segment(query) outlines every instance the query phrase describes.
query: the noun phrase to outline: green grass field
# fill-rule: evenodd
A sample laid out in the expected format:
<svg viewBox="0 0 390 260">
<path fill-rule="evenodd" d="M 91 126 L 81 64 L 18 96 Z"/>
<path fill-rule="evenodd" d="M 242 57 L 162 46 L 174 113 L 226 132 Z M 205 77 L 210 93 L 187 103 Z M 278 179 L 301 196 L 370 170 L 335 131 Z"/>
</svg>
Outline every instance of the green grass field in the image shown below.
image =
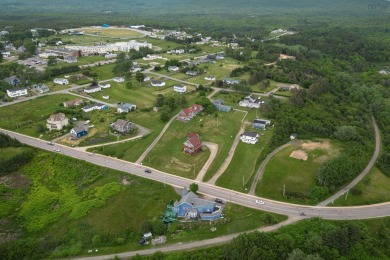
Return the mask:
<svg viewBox="0 0 390 260">
<path fill-rule="evenodd" d="M 0 148 L 0 160 L 7 160 L 13 157 L 22 153 L 26 148 L 22 147 L 8 147 L 4 148 Z"/>
<path fill-rule="evenodd" d="M 293 197 L 287 198 L 283 197 L 283 188 L 284 184 L 287 192 L 298 192 L 309 195 L 311 190 L 315 185 L 316 172 L 321 163 L 330 157 L 335 156 L 339 153 L 337 144 L 331 143 L 330 148 L 326 149 L 318 148 L 311 150 L 307 149 L 303 150 L 307 153 L 308 158 L 307 161 L 290 157 L 290 155 L 293 151 L 302 150 L 301 145 L 291 145 L 280 151 L 272 157 L 265 169 L 263 177 L 261 181 L 256 188 L 256 194 L 263 197 L 292 203 L 305 204 L 313 204 L 317 202 L 306 199 L 298 199 Z"/>
<path fill-rule="evenodd" d="M 386 202 L 390 201 L 390 178 L 383 174 L 378 168 L 374 166 L 370 171 L 367 176 L 365 176 L 361 182 L 359 182 L 356 188 L 361 191 L 361 195 L 355 194 L 350 190 L 347 196 L 343 196 L 336 200 L 332 206 L 345 206 L 366 205 L 378 203 Z"/>
<path fill-rule="evenodd" d="M 177 43 L 163 40 L 155 38 L 147 37 L 143 38 L 148 42 L 153 44 L 153 47 L 156 46 L 160 47 L 164 51 L 179 48 L 177 47 L 183 46 Z"/>
<path fill-rule="evenodd" d="M 128 38 L 140 37 L 142 34 L 133 30 L 126 28 L 114 28 L 110 27 L 112 28 L 81 28 L 80 30 L 84 31 L 86 33 L 84 34 L 97 35 L 103 37 L 117 37 L 125 39 Z"/>
<path fill-rule="evenodd" d="M 216 184 L 223 187 L 236 190 L 241 192 L 245 192 L 245 189 L 249 189 L 248 184 L 247 184 L 251 178 L 253 174 L 255 174 L 258 167 L 258 159 L 262 154 L 263 150 L 268 144 L 272 136 L 273 132 L 273 128 L 270 128 L 265 131 L 263 130 L 256 130 L 251 127 L 247 127 L 245 131 L 254 131 L 258 132 L 260 136 L 257 144 L 253 145 L 244 143 L 240 141 L 235 151 L 233 158 L 228 167 L 225 171 L 217 181 Z"/>
<path fill-rule="evenodd" d="M 46 121 L 49 116 L 55 113 L 56 109 L 60 109 L 60 105 L 63 101 L 74 99 L 75 97 L 71 95 L 59 94 L 58 95 L 54 95 L 38 97 L 34 99 L 12 105 L 6 107 L 0 108 L 0 127 L 13 131 L 35 137 L 40 137 L 47 140 L 55 138 L 57 135 L 55 131 L 48 133 L 37 133 L 37 127 L 39 124 L 44 126 L 46 129 Z"/>
<path fill-rule="evenodd" d="M 114 73 L 112 71 L 115 64 L 109 64 L 107 65 L 97 66 L 91 67 L 91 71 L 96 72 L 98 75 L 98 79 L 101 80 L 111 79 L 115 77 Z"/>
<path fill-rule="evenodd" d="M 205 141 L 200 131 L 199 121 L 201 117 L 196 117 L 188 123 L 178 121 L 174 121 L 159 142 L 144 160 L 143 164 L 151 167 L 187 178 L 195 178 L 210 155 L 210 151 L 205 148 L 195 156 L 190 156 L 183 153 L 183 144 L 187 139 L 188 133 L 192 132 L 199 133 L 201 140 Z M 207 122 L 203 123 L 206 127 Z"/>
</svg>

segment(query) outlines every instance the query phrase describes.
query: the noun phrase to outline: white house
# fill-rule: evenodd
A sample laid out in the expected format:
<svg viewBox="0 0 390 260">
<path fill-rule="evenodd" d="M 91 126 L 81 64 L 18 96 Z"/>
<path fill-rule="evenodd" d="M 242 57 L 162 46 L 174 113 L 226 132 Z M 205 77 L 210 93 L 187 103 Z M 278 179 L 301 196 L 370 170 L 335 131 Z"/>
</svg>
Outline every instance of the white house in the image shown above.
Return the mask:
<svg viewBox="0 0 390 260">
<path fill-rule="evenodd" d="M 69 81 L 67 79 L 61 78 L 56 78 L 52 81 L 57 84 L 65 85 L 69 84 Z"/>
<path fill-rule="evenodd" d="M 136 109 L 136 105 L 128 103 L 124 103 L 124 104 L 122 103 L 121 105 L 117 107 L 117 112 L 120 113 L 129 113 L 127 112 L 132 111 Z"/>
<path fill-rule="evenodd" d="M 238 84 L 242 81 L 240 80 L 228 78 L 225 78 L 224 77 L 223 82 L 229 85 L 236 84 Z"/>
<path fill-rule="evenodd" d="M 110 84 L 99 84 L 100 87 L 105 89 L 110 88 Z"/>
<path fill-rule="evenodd" d="M 147 76 L 145 76 L 143 81 L 146 82 L 146 81 L 150 81 L 151 79 L 151 77 Z"/>
<path fill-rule="evenodd" d="M 165 82 L 161 81 L 154 80 L 152 81 L 151 82 L 151 86 L 160 87 L 165 86 Z"/>
<path fill-rule="evenodd" d="M 28 94 L 27 89 L 22 87 L 23 88 L 17 88 L 7 89 L 7 95 L 12 98 L 22 96 L 24 96 Z"/>
<path fill-rule="evenodd" d="M 85 88 L 84 91 L 86 93 L 94 93 L 100 91 L 101 91 L 101 87 L 99 86 L 90 86 L 92 87 Z"/>
<path fill-rule="evenodd" d="M 168 69 L 170 71 L 179 71 L 179 67 L 177 66 L 169 66 Z"/>
<path fill-rule="evenodd" d="M 120 83 L 120 82 L 124 82 L 124 78 L 122 77 L 117 77 L 113 78 L 113 81 Z"/>
<path fill-rule="evenodd" d="M 90 104 L 92 105 L 88 105 L 82 108 L 83 111 L 86 112 L 86 113 L 94 110 L 97 109 L 96 106 L 96 104 Z"/>
<path fill-rule="evenodd" d="M 208 76 L 204 77 L 205 80 L 212 81 L 216 80 L 215 76 Z"/>
<path fill-rule="evenodd" d="M 187 73 L 186 74 L 190 76 L 195 76 L 198 74 L 196 73 L 198 72 L 189 70 L 185 72 Z"/>
<path fill-rule="evenodd" d="M 186 86 L 178 85 L 174 85 L 174 87 L 173 87 L 175 92 L 181 93 L 185 93 L 186 91 Z"/>
<path fill-rule="evenodd" d="M 163 57 L 160 55 L 149 55 L 149 54 L 145 57 L 143 57 L 143 60 L 149 60 L 160 59 Z"/>
<path fill-rule="evenodd" d="M 47 120 L 47 124 L 46 125 L 49 130 L 49 131 L 54 130 L 62 130 L 63 127 L 67 125 L 68 125 L 68 118 L 66 118 L 64 113 L 59 113 L 51 115 Z"/>
<path fill-rule="evenodd" d="M 49 91 L 49 89 L 45 84 L 41 83 L 40 83 L 36 85 L 33 85 L 33 89 L 34 87 L 36 91 L 41 94 Z"/>
<path fill-rule="evenodd" d="M 255 132 L 243 132 L 245 133 L 241 134 L 240 138 L 242 142 L 249 144 L 255 144 L 259 141 L 258 140 L 259 135 Z"/>
<path fill-rule="evenodd" d="M 118 57 L 117 56 L 117 54 L 112 53 L 108 53 L 107 55 L 106 53 L 104 57 L 107 59 L 110 59 Z"/>
<path fill-rule="evenodd" d="M 262 102 L 260 98 L 258 98 L 254 97 L 251 93 L 251 95 L 247 96 L 242 100 L 239 102 L 239 106 L 251 108 L 259 108 Z"/>
<path fill-rule="evenodd" d="M 56 53 L 48 52 L 44 52 L 37 55 L 41 58 L 47 59 L 51 56 L 57 57 L 57 54 Z"/>
</svg>

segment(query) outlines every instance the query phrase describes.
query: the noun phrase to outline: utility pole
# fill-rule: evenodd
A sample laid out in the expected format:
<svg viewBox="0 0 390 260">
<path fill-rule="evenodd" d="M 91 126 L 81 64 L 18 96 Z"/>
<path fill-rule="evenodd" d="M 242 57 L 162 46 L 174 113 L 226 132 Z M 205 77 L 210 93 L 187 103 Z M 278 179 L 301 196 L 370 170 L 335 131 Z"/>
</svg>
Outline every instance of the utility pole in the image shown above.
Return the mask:
<svg viewBox="0 0 390 260">
<path fill-rule="evenodd" d="M 219 125 L 219 121 L 217 116 L 217 128 Z"/>
<path fill-rule="evenodd" d="M 195 177 L 195 168 L 196 164 L 193 164 L 193 170 L 194 168 L 193 177 Z"/>
<path fill-rule="evenodd" d="M 283 186 L 283 197 L 285 197 L 285 183 Z"/>
<path fill-rule="evenodd" d="M 345 202 L 347 200 L 347 196 L 348 196 L 349 189 L 347 189 L 346 195 L 345 198 Z"/>
</svg>

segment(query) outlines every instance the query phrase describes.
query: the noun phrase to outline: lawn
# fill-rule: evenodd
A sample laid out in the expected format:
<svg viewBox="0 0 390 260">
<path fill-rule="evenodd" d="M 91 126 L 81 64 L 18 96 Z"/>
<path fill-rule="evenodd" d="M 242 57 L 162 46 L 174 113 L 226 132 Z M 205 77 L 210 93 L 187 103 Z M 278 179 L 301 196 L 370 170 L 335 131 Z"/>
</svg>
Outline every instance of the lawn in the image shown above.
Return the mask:
<svg viewBox="0 0 390 260">
<path fill-rule="evenodd" d="M 89 149 L 91 151 L 95 151 L 95 152 L 123 159 L 128 161 L 135 162 L 141 155 L 144 151 L 153 141 L 158 135 L 164 126 L 166 124 L 160 121 L 160 114 L 155 112 L 136 112 L 134 113 L 128 113 L 127 117 L 130 121 L 141 125 L 153 130 L 151 134 L 141 139 L 136 141 L 132 141 L 111 145 L 103 146 L 96 148 Z"/>
<path fill-rule="evenodd" d="M 178 48 L 178 47 L 183 46 L 183 45 L 173 42 L 168 41 L 155 38 L 147 37 L 145 37 L 145 41 L 149 42 L 149 43 L 153 44 L 153 47 L 157 46 L 161 48 L 162 48 L 163 51 L 165 51 Z"/>
<path fill-rule="evenodd" d="M 46 130 L 46 121 L 49 116 L 55 113 L 57 109 L 61 108 L 60 105 L 63 101 L 74 99 L 75 97 L 71 95 L 59 94 L 57 95 L 53 95 L 38 97 L 34 99 L 12 105 L 6 107 L 0 108 L 0 127 L 13 131 L 35 137 L 40 137 L 46 140 L 52 139 L 56 137 L 58 132 L 55 131 L 51 132 L 38 132 L 38 125 L 42 125 Z"/>
<path fill-rule="evenodd" d="M 332 206 L 345 206 L 366 205 L 379 203 L 386 202 L 390 202 L 390 178 L 382 173 L 378 168 L 374 166 L 370 171 L 356 187 L 348 192 L 348 195 L 340 197 Z M 361 192 L 361 195 L 357 194 Z"/>
<path fill-rule="evenodd" d="M 287 97 L 290 97 L 294 94 L 290 91 L 278 91 L 273 94 L 277 96 Z"/>
<path fill-rule="evenodd" d="M 304 148 L 306 142 L 304 143 L 298 142 L 285 148 L 274 155 L 266 166 L 262 180 L 256 187 L 256 195 L 276 200 L 293 203 L 308 204 L 312 204 L 316 203 L 308 198 L 311 190 L 315 185 L 316 172 L 321 164 L 328 159 L 339 154 L 338 145 L 333 142 L 327 148 L 318 146 L 319 147 Z M 305 195 L 307 199 L 300 199 L 293 197 L 287 198 L 283 197 L 283 186 L 287 192 L 297 192 Z M 308 157 L 306 161 L 302 159 L 297 159 L 290 157 L 291 152 L 300 150 L 304 151 Z M 321 143 L 322 144 L 328 142 L 324 139 L 323 142 L 314 142 L 317 144 Z"/>
<path fill-rule="evenodd" d="M 108 65 L 97 66 L 91 67 L 91 71 L 96 72 L 98 75 L 98 79 L 100 80 L 104 80 L 111 79 L 115 77 L 114 73 L 112 71 L 115 65 L 116 64 L 106 64 Z"/>
<path fill-rule="evenodd" d="M 85 34 L 97 35 L 103 37 L 117 37 L 125 39 L 126 38 L 130 38 L 139 37 L 143 36 L 143 34 L 127 28 L 81 28 L 81 30 L 85 32 Z"/>
<path fill-rule="evenodd" d="M 263 130 L 256 130 L 251 127 L 246 127 L 246 131 L 254 131 L 258 132 L 260 136 L 257 144 L 253 145 L 244 143 L 240 141 L 234 153 L 234 155 L 228 167 L 225 171 L 217 181 L 216 184 L 225 188 L 233 189 L 242 192 L 244 192 L 251 187 L 249 181 L 251 179 L 253 174 L 255 174 L 259 164 L 258 159 L 262 154 L 264 149 L 269 143 L 273 133 L 273 128 L 270 128 L 265 131 Z"/>
<path fill-rule="evenodd" d="M 205 175 L 203 181 L 207 181 L 211 179 L 214 174 L 215 174 L 222 164 L 227 156 L 235 137 L 240 129 L 241 121 L 244 115 L 242 112 L 232 111 L 227 113 L 223 112 L 218 112 L 218 118 L 211 116 L 204 119 L 204 127 L 200 130 L 204 133 L 201 134 L 203 140 L 211 142 L 218 144 L 218 151 L 216 156 Z"/>
<path fill-rule="evenodd" d="M 231 106 L 233 107 L 237 107 L 238 109 L 247 110 L 246 108 L 240 107 L 238 105 L 239 101 L 241 101 L 246 95 L 246 94 L 235 92 L 222 92 L 222 94 L 221 91 L 218 92 L 212 96 L 212 99 L 217 100 L 217 99 L 221 99 L 223 100 L 225 105 Z"/>
<path fill-rule="evenodd" d="M 143 162 L 144 165 L 147 165 L 160 170 L 184 177 L 194 179 L 197 175 L 209 157 L 211 152 L 207 148 L 203 148 L 201 152 L 194 156 L 190 156 L 183 153 L 183 144 L 187 139 L 188 133 L 192 132 L 199 133 L 201 140 L 205 140 L 200 132 L 201 130 L 199 124 L 200 116 L 192 120 L 188 123 L 178 121 L 174 121 L 170 126 L 168 130 L 159 142 L 148 155 Z M 204 119 L 204 125 L 207 126 L 208 122 Z"/>
<path fill-rule="evenodd" d="M 0 148 L 0 160 L 7 160 L 13 157 L 22 153 L 27 149 L 23 147 L 7 147 L 5 148 Z"/>
</svg>

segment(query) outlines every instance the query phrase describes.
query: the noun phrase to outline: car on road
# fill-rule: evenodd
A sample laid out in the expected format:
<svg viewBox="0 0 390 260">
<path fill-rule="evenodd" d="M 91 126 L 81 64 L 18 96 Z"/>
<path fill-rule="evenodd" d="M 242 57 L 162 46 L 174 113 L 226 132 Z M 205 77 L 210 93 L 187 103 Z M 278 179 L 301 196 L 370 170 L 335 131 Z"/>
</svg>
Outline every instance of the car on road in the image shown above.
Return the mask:
<svg viewBox="0 0 390 260">
<path fill-rule="evenodd" d="M 151 170 L 149 169 L 145 169 L 145 173 L 151 173 Z"/>
<path fill-rule="evenodd" d="M 224 200 L 220 199 L 221 198 L 216 198 L 215 201 L 217 203 L 224 204 L 225 203 Z"/>
<path fill-rule="evenodd" d="M 256 200 L 256 202 L 255 200 L 256 204 L 264 205 L 266 203 L 264 201 L 260 200 Z"/>
<path fill-rule="evenodd" d="M 54 145 L 54 143 L 53 142 L 49 142 L 46 144 L 50 145 Z"/>
<path fill-rule="evenodd" d="M 54 148 L 53 151 L 58 152 L 62 151 L 58 148 Z"/>
</svg>

